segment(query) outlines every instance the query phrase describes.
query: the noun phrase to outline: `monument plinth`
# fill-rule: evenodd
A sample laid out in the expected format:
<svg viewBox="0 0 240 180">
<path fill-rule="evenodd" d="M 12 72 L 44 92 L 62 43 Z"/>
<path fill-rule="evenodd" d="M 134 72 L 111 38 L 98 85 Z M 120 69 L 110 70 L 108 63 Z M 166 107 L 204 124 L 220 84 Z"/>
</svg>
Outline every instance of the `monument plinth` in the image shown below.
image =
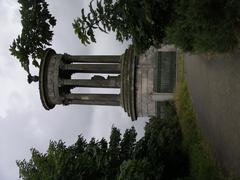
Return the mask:
<svg viewBox="0 0 240 180">
<path fill-rule="evenodd" d="M 163 52 L 156 49 L 152 48 L 144 54 L 137 56 L 134 53 L 133 48 L 129 47 L 122 56 L 73 56 L 66 54 L 58 54 L 52 49 L 47 50 L 44 58 L 41 62 L 40 68 L 39 83 L 40 94 L 42 103 L 45 109 L 49 110 L 60 104 L 67 105 L 74 104 L 91 105 L 122 106 L 131 118 L 135 120 L 140 116 L 155 116 L 159 115 L 159 111 L 162 101 L 171 100 L 174 87 L 175 87 L 176 65 L 176 53 L 174 49 L 165 53 L 166 57 L 162 56 Z M 120 94 L 104 94 L 104 91 L 100 94 L 73 92 L 71 90 L 78 87 L 85 88 L 109 88 L 120 89 Z M 76 73 L 82 73 L 95 74 L 90 79 L 72 78 L 72 75 Z"/>
</svg>

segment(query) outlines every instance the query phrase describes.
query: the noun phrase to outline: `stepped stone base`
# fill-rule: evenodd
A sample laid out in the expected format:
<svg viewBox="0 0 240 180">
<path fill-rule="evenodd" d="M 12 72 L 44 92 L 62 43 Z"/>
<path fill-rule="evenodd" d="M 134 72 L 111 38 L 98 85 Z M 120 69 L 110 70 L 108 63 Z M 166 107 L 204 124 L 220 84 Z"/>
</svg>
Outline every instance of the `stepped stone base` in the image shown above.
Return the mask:
<svg viewBox="0 0 240 180">
<path fill-rule="evenodd" d="M 152 47 L 147 51 L 139 57 L 136 67 L 136 85 L 135 83 L 136 91 L 136 108 L 137 116 L 140 117 L 161 116 L 162 112 L 161 106 L 162 102 L 159 101 L 172 100 L 174 95 L 170 95 L 174 92 L 176 81 L 176 51 L 174 47 L 170 46 L 163 47 L 165 48 L 157 49 Z"/>
</svg>

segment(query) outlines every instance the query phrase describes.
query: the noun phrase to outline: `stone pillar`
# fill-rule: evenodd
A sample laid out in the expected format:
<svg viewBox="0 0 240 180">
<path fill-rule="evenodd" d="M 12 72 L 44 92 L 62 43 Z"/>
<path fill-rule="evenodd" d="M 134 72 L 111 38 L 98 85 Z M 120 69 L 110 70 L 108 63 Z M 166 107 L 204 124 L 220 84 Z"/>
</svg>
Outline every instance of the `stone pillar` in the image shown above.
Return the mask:
<svg viewBox="0 0 240 180">
<path fill-rule="evenodd" d="M 114 106 L 119 106 L 120 104 L 120 96 L 117 94 L 66 94 L 65 97 L 65 105 L 72 104 L 78 104 L 93 105 L 97 105 Z"/>
<path fill-rule="evenodd" d="M 119 74 L 120 72 L 120 64 L 62 64 L 61 67 L 62 70 L 71 71 L 75 72 L 76 73 L 94 73 L 111 74 Z"/>
<path fill-rule="evenodd" d="M 120 88 L 120 78 L 117 76 L 113 77 L 112 75 L 110 78 L 106 79 L 103 77 L 99 78 L 99 76 L 94 76 L 93 78 L 89 80 L 90 79 L 60 79 L 59 82 L 60 86 L 64 86 L 79 87 L 99 88 Z"/>
<path fill-rule="evenodd" d="M 64 54 L 64 61 L 71 63 L 73 62 L 84 63 L 120 63 L 120 56 L 116 55 L 115 56 L 113 55 L 96 55 L 86 56 L 82 56 L 70 55 Z"/>
</svg>

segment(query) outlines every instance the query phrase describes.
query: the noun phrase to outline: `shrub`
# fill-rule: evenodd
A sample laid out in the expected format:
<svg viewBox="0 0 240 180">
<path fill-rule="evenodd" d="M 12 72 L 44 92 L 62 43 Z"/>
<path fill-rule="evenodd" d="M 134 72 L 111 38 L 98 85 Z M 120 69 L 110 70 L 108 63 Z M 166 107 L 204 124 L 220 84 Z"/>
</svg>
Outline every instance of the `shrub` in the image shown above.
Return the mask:
<svg viewBox="0 0 240 180">
<path fill-rule="evenodd" d="M 167 37 L 168 41 L 176 45 L 186 51 L 216 53 L 220 53 L 234 50 L 238 44 L 239 21 L 240 15 L 239 11 L 240 5 L 240 1 L 236 0 L 229 1 L 223 0 L 179 0 L 177 4 L 175 9 L 176 13 L 175 15 L 173 24 L 168 27 L 167 32 Z"/>
<path fill-rule="evenodd" d="M 149 160 L 154 168 L 154 174 L 157 179 L 163 178 L 161 179 L 174 179 L 178 177 L 182 177 L 186 175 L 188 170 L 187 157 L 183 151 L 182 144 L 182 136 L 180 127 L 174 106 L 170 104 L 166 103 L 164 108 L 165 114 L 166 114 L 164 118 L 151 118 L 149 122 L 145 127 L 145 138 L 147 150 L 147 156 Z"/>
</svg>

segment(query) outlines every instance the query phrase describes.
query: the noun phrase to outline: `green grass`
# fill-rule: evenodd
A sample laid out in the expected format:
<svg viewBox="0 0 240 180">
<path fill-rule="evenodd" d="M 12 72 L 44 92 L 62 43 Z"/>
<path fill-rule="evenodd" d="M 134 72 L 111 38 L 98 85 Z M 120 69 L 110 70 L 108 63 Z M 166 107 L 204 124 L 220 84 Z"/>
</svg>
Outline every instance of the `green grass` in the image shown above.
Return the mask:
<svg viewBox="0 0 240 180">
<path fill-rule="evenodd" d="M 194 180 L 233 180 L 233 177 L 224 177 L 223 173 L 216 162 L 209 146 L 203 138 L 199 129 L 196 123 L 196 116 L 193 109 L 191 99 L 188 92 L 187 85 L 186 81 L 184 77 L 184 72 L 183 53 L 179 53 L 177 62 L 178 68 L 177 84 L 176 91 L 176 106 L 180 124 L 182 130 L 183 136 L 183 145 L 185 150 L 189 156 L 190 168 L 190 175 L 189 179 Z"/>
</svg>

